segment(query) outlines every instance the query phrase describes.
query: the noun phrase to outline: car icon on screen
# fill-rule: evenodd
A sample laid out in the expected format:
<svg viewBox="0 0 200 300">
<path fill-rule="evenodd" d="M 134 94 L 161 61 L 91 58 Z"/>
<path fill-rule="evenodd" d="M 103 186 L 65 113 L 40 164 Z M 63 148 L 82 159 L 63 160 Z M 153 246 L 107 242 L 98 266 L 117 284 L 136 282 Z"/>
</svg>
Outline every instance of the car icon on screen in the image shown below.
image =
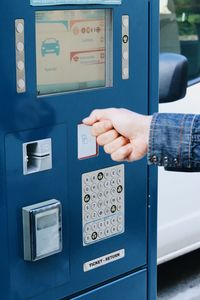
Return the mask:
<svg viewBox="0 0 200 300">
<path fill-rule="evenodd" d="M 53 38 L 51 38 L 44 40 L 42 43 L 41 50 L 42 56 L 44 56 L 51 53 L 56 54 L 58 56 L 60 53 L 60 45 L 58 40 Z"/>
</svg>

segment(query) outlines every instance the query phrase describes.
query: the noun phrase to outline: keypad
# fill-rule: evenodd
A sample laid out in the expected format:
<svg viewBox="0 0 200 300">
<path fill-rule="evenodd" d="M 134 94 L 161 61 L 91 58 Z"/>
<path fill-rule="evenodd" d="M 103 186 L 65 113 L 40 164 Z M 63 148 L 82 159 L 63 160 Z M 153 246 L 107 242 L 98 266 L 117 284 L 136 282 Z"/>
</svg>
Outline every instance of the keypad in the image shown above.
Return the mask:
<svg viewBox="0 0 200 300">
<path fill-rule="evenodd" d="M 112 167 L 103 169 L 83 174 L 82 177 L 82 209 L 83 231 L 83 245 L 85 246 L 123 233 L 125 229 L 124 223 L 124 165 L 120 165 Z"/>
</svg>

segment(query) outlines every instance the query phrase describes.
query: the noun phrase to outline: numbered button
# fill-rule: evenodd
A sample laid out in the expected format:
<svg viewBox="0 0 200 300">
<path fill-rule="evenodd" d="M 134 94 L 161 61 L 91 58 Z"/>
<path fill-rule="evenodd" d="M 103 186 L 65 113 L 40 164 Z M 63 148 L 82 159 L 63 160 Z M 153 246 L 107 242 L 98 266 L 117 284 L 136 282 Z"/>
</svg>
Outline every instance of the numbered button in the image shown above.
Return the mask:
<svg viewBox="0 0 200 300">
<path fill-rule="evenodd" d="M 110 173 L 107 169 L 104 174 L 104 176 L 107 180 L 110 176 Z"/>
<path fill-rule="evenodd" d="M 112 170 L 111 171 L 111 176 L 114 177 L 116 176 L 116 170 L 114 169 Z"/>
<path fill-rule="evenodd" d="M 98 185 L 98 189 L 101 190 L 105 187 L 104 186 L 102 182 L 99 182 Z"/>
<path fill-rule="evenodd" d="M 109 215 L 110 214 L 110 210 L 107 206 L 107 208 L 105 208 L 104 213 L 105 211 L 105 215 Z"/>
<path fill-rule="evenodd" d="M 114 195 L 115 195 L 117 191 L 116 188 L 113 187 L 111 190 L 111 194 Z"/>
<path fill-rule="evenodd" d="M 123 219 L 122 215 L 120 215 L 117 217 L 117 221 L 120 223 L 124 222 L 123 221 Z"/>
<path fill-rule="evenodd" d="M 86 204 L 84 208 L 86 212 L 89 212 L 90 208 L 90 205 L 88 204 Z"/>
<path fill-rule="evenodd" d="M 101 221 L 98 223 L 98 226 L 101 230 L 104 226 L 104 223 L 105 222 Z"/>
<path fill-rule="evenodd" d="M 104 202 L 105 206 L 109 206 L 110 204 L 110 200 L 108 199 L 107 198 Z"/>
<path fill-rule="evenodd" d="M 98 216 L 101 217 L 105 214 L 104 213 L 102 209 L 101 208 L 98 212 Z"/>
<path fill-rule="evenodd" d="M 106 219 L 105 222 L 105 226 L 108 227 L 111 225 L 110 220 L 111 219 Z"/>
<path fill-rule="evenodd" d="M 118 178 L 117 180 L 117 184 L 120 185 L 122 184 L 122 182 L 121 178 Z"/>
<path fill-rule="evenodd" d="M 110 182 L 109 181 L 105 181 L 104 186 L 105 188 L 109 188 L 110 186 Z"/>
<path fill-rule="evenodd" d="M 90 184 L 91 182 L 90 177 L 88 176 L 86 176 L 84 180 L 84 181 L 86 184 Z"/>
<path fill-rule="evenodd" d="M 91 181 L 94 182 L 96 181 L 96 175 L 94 173 L 91 177 Z"/>
<path fill-rule="evenodd" d="M 117 202 L 120 203 L 122 202 L 122 196 L 120 194 L 117 198 Z"/>
<path fill-rule="evenodd" d="M 120 211 L 122 210 L 122 205 L 120 204 L 117 205 L 117 210 Z"/>
<path fill-rule="evenodd" d="M 92 229 L 93 231 L 97 231 L 97 224 L 95 223 L 92 224 Z"/>
<path fill-rule="evenodd" d="M 116 205 L 117 199 L 116 201 L 116 197 L 112 197 L 111 199 L 111 203 L 114 205 Z"/>
<path fill-rule="evenodd" d="M 108 197 L 110 194 L 110 192 L 107 188 L 104 193 L 105 197 Z"/>
<path fill-rule="evenodd" d="M 90 187 L 89 186 L 85 186 L 84 191 L 87 195 L 90 191 Z"/>
<path fill-rule="evenodd" d="M 97 200 L 97 194 L 93 193 L 91 196 L 92 200 L 95 201 Z"/>
<path fill-rule="evenodd" d="M 91 229 L 91 226 L 90 225 L 86 225 L 85 227 L 85 231 L 87 234 L 90 233 Z"/>
<path fill-rule="evenodd" d="M 97 212 L 94 211 L 94 213 L 93 211 L 91 215 L 92 219 L 96 219 L 98 215 L 97 216 Z"/>
<path fill-rule="evenodd" d="M 98 191 L 96 184 L 93 184 L 91 188 L 92 191 L 94 192 Z"/>
<path fill-rule="evenodd" d="M 117 218 L 116 217 L 112 217 L 111 220 L 112 225 L 116 225 L 117 223 Z"/>
<path fill-rule="evenodd" d="M 97 206 L 99 207 L 97 208 L 102 208 L 104 203 L 103 204 L 103 200 L 99 200 Z"/>
<path fill-rule="evenodd" d="M 124 231 L 123 230 L 123 225 L 121 224 L 120 223 L 117 227 L 118 232 Z"/>
<path fill-rule="evenodd" d="M 85 238 L 85 243 L 87 243 L 91 242 L 91 235 L 86 235 Z"/>
<path fill-rule="evenodd" d="M 99 192 L 98 194 L 98 198 L 101 199 L 102 199 L 104 195 L 103 196 L 103 192 Z"/>
<path fill-rule="evenodd" d="M 117 175 L 120 176 L 122 175 L 122 169 L 120 167 L 117 171 Z"/>
<path fill-rule="evenodd" d="M 116 184 L 116 180 L 117 179 L 113 178 L 111 180 L 111 186 L 115 186 Z"/>
<path fill-rule="evenodd" d="M 85 221 L 89 221 L 90 219 L 90 214 L 88 213 L 86 213 L 84 217 Z"/>
<path fill-rule="evenodd" d="M 112 234 L 116 234 L 117 232 L 117 227 L 115 226 L 114 225 L 111 229 Z"/>
<path fill-rule="evenodd" d="M 98 233 L 98 237 L 101 238 L 105 237 L 104 236 L 104 233 L 101 229 Z"/>
<path fill-rule="evenodd" d="M 93 210 L 96 210 L 97 208 L 97 203 L 94 202 L 94 204 L 93 202 L 91 206 Z"/>
<path fill-rule="evenodd" d="M 106 228 L 105 231 L 105 235 L 108 236 L 112 233 L 111 232 L 110 228 Z"/>
</svg>

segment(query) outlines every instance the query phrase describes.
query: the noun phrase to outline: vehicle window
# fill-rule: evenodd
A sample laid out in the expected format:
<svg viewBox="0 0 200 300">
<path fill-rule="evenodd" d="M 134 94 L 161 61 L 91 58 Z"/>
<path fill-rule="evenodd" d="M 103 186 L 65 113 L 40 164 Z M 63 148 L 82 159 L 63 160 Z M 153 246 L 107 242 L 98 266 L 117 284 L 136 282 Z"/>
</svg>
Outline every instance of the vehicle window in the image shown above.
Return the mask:
<svg viewBox="0 0 200 300">
<path fill-rule="evenodd" d="M 189 76 L 188 80 L 196 79 L 200 77 L 200 0 L 160 0 L 160 52 L 169 52 L 180 53 L 187 57 L 189 64 Z"/>
</svg>

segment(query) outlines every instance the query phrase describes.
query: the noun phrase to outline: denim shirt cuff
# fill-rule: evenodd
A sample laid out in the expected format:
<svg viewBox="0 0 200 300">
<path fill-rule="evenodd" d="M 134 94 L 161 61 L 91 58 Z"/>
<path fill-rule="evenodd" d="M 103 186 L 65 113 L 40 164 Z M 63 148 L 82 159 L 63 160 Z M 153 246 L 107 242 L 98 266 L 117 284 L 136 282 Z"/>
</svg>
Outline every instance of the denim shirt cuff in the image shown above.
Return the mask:
<svg viewBox="0 0 200 300">
<path fill-rule="evenodd" d="M 195 130 L 199 126 L 194 126 L 196 122 L 196 116 L 192 114 L 183 114 L 157 113 L 153 115 L 150 129 L 148 153 L 147 158 L 149 165 L 155 164 L 153 165 L 163 166 L 166 168 L 187 169 L 196 168 L 200 168 L 200 161 L 196 160 L 194 151 L 195 147 L 193 136 Z"/>
</svg>

